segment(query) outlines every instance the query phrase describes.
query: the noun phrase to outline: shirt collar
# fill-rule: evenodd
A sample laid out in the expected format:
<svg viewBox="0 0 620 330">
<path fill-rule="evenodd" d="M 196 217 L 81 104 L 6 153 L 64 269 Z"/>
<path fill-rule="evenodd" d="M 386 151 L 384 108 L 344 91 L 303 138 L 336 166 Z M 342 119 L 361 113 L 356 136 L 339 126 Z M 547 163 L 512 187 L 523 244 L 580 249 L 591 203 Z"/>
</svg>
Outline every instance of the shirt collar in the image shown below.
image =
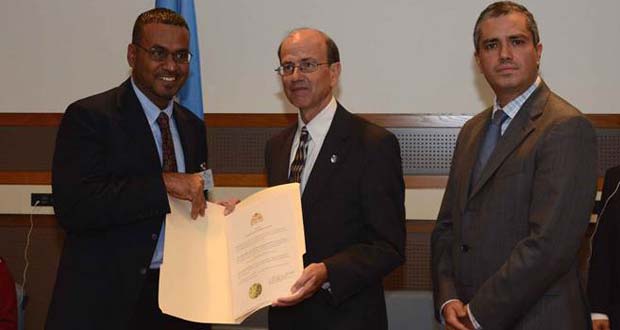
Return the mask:
<svg viewBox="0 0 620 330">
<path fill-rule="evenodd" d="M 147 118 L 149 124 L 151 125 L 156 122 L 159 115 L 162 111 L 172 118 L 173 106 L 173 101 L 171 100 L 165 109 L 161 109 L 152 102 L 136 85 L 132 76 L 131 80 L 132 86 L 137 97 L 140 103 Z"/>
<path fill-rule="evenodd" d="M 523 105 L 540 84 L 542 79 L 538 76 L 534 83 L 523 93 L 508 103 L 503 108 L 499 106 L 498 101 L 496 96 L 494 100 L 493 114 L 500 109 L 504 111 L 508 115 L 510 119 L 514 118 Z"/>
<path fill-rule="evenodd" d="M 306 127 L 312 140 L 322 140 L 326 135 L 328 131 L 334 116 L 337 107 L 337 103 L 333 95 L 330 101 L 327 106 L 323 109 L 308 123 L 304 123 L 301 116 L 301 113 L 298 114 L 298 131 L 300 132 L 302 127 L 306 125 Z"/>
</svg>

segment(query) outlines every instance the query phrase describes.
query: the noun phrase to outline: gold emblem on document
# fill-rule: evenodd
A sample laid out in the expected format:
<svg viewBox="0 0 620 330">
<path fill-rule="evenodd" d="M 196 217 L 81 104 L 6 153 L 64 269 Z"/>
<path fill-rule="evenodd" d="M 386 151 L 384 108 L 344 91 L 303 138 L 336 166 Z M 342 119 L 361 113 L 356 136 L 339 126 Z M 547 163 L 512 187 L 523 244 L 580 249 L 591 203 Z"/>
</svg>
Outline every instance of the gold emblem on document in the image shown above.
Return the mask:
<svg viewBox="0 0 620 330">
<path fill-rule="evenodd" d="M 262 292 L 262 285 L 259 283 L 255 283 L 250 286 L 248 294 L 251 299 L 254 299 L 260 296 Z"/>
<path fill-rule="evenodd" d="M 264 218 L 263 218 L 262 214 L 258 213 L 254 213 L 252 216 L 250 223 L 252 227 L 253 226 L 262 222 L 263 222 Z"/>
</svg>

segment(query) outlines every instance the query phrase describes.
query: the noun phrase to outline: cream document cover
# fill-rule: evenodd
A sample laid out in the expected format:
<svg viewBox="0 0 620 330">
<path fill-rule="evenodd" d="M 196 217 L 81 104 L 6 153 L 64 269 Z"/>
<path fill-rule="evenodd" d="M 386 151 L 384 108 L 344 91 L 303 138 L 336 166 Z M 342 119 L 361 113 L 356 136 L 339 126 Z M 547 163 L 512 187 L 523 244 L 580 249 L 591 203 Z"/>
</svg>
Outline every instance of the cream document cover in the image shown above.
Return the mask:
<svg viewBox="0 0 620 330">
<path fill-rule="evenodd" d="M 232 214 L 223 216 L 224 207 L 209 202 L 204 216 L 192 221 L 190 216 L 191 204 L 169 196 L 171 211 L 166 220 L 164 258 L 160 273 L 159 292 L 159 304 L 164 313 L 195 322 L 238 324 L 254 312 L 268 305 L 277 298 L 290 295 L 290 287 L 303 271 L 303 255 L 305 251 L 305 243 L 299 184 L 293 183 L 269 188 L 256 193 L 239 203 Z"/>
</svg>

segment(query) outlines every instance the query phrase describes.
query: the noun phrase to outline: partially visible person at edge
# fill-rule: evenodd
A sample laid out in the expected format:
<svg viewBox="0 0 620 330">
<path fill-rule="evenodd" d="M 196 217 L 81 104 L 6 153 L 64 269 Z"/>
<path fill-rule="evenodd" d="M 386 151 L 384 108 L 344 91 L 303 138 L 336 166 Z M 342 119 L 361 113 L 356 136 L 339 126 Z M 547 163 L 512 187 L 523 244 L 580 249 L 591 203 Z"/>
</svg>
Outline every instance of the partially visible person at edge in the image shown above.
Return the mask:
<svg viewBox="0 0 620 330">
<path fill-rule="evenodd" d="M 605 174 L 601 200 L 603 208 L 598 219 L 597 228 L 592 239 L 592 250 L 588 278 L 588 295 L 591 305 L 593 330 L 620 330 L 620 211 L 620 165 L 607 170 Z"/>
<path fill-rule="evenodd" d="M 18 326 L 18 309 L 15 283 L 5 261 L 0 257 L 0 330 L 17 330 Z"/>
</svg>

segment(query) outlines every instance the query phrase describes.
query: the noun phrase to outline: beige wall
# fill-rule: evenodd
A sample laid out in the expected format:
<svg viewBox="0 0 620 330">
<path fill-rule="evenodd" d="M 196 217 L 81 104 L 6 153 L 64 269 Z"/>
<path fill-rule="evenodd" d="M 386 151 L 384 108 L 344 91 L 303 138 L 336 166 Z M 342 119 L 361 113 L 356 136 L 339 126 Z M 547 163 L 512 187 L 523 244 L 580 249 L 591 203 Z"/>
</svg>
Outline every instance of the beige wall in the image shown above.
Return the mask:
<svg viewBox="0 0 620 330">
<path fill-rule="evenodd" d="M 51 188 L 47 186 L 9 185 L 0 185 L 0 201 L 0 214 L 53 214 L 52 207 L 40 207 L 34 208 L 30 206 L 30 193 L 35 192 L 50 192 Z M 407 189 L 405 198 L 406 212 L 407 219 L 426 220 L 435 220 L 443 192 L 443 189 Z M 222 187 L 216 187 L 209 197 L 214 200 L 221 200 L 233 197 L 242 199 L 259 190 L 261 188 L 244 188 Z"/>
<path fill-rule="evenodd" d="M 334 1 L 269 0 L 196 0 L 201 48 L 202 73 L 206 111 L 212 113 L 250 112 L 267 113 L 293 111 L 283 99 L 273 68 L 278 64 L 274 48 L 289 29 L 303 25 L 319 27 L 330 33 L 341 47 L 343 66 L 340 100 L 354 112 L 377 113 L 475 113 L 490 102 L 491 95 L 483 80 L 478 76 L 472 57 L 471 31 L 476 17 L 489 0 L 449 1 L 420 0 L 403 1 L 338 0 Z M 138 13 L 153 6 L 154 0 L 110 1 L 80 0 L 51 1 L 45 0 L 2 0 L 0 4 L 0 42 L 3 52 L 0 70 L 5 78 L 0 81 L 0 112 L 62 112 L 71 101 L 112 87 L 128 76 L 125 53 L 133 22 Z M 620 9 L 620 2 L 615 0 L 586 1 L 580 0 L 525 1 L 539 21 L 544 47 L 541 73 L 553 89 L 587 113 L 620 113 L 613 100 L 620 82 L 620 66 L 614 64 L 620 49 L 620 22 L 616 17 Z"/>
</svg>

